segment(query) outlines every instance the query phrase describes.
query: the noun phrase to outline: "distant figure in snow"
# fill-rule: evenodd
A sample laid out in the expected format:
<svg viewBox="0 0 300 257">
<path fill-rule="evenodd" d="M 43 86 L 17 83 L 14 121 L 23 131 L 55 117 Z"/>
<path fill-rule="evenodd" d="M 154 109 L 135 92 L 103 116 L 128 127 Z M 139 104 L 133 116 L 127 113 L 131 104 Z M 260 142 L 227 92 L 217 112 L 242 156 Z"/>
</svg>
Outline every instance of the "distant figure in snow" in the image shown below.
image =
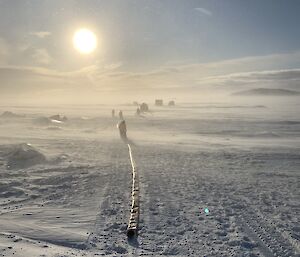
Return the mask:
<svg viewBox="0 0 300 257">
<path fill-rule="evenodd" d="M 140 106 L 140 111 L 143 112 L 148 112 L 149 110 L 149 108 L 147 104 L 146 103 L 142 103 Z"/>
<path fill-rule="evenodd" d="M 116 110 L 112 109 L 112 118 L 115 118 L 115 111 Z"/>
<path fill-rule="evenodd" d="M 141 111 L 140 108 L 137 108 L 136 113 L 137 116 L 140 116 Z"/>
<path fill-rule="evenodd" d="M 126 140 L 127 140 L 127 131 L 126 124 L 125 120 L 121 120 L 118 124 L 117 126 L 119 129 L 121 139 Z"/>
<path fill-rule="evenodd" d="M 119 112 L 119 116 L 120 120 L 124 120 L 123 113 L 121 109 Z"/>
</svg>

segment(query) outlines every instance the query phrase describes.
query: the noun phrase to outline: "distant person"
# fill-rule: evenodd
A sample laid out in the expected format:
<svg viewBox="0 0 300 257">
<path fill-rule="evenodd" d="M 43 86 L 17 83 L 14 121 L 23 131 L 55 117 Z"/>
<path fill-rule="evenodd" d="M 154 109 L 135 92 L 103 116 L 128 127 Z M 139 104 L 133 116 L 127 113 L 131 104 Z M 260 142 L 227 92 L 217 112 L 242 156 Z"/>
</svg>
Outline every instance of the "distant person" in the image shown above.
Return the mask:
<svg viewBox="0 0 300 257">
<path fill-rule="evenodd" d="M 117 127 L 118 125 L 120 136 L 123 140 L 127 140 L 127 130 L 125 120 L 121 120 L 118 124 Z"/>
<path fill-rule="evenodd" d="M 115 111 L 116 110 L 112 109 L 112 118 L 115 118 Z"/>
<path fill-rule="evenodd" d="M 124 120 L 123 113 L 121 109 L 119 112 L 119 116 L 120 120 Z"/>
<path fill-rule="evenodd" d="M 149 110 L 148 104 L 144 103 L 143 102 L 140 106 L 140 111 L 144 113 L 144 112 L 148 112 Z"/>
<path fill-rule="evenodd" d="M 136 113 L 137 116 L 140 116 L 141 112 L 140 108 L 137 108 Z"/>
</svg>

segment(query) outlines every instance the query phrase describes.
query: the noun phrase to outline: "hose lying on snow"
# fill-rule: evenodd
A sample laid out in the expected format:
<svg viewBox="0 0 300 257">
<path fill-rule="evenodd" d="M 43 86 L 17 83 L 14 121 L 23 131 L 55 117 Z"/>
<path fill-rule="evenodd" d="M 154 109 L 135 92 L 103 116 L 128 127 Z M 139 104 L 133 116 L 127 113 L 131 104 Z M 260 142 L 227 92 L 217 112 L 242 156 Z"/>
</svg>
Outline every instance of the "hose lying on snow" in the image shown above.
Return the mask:
<svg viewBox="0 0 300 257">
<path fill-rule="evenodd" d="M 132 201 L 129 221 L 127 229 L 127 234 L 128 238 L 130 238 L 137 237 L 138 233 L 139 215 L 139 182 L 138 175 L 135 163 L 133 157 L 130 142 L 127 137 L 127 132 L 125 120 L 121 120 L 118 125 L 119 130 L 121 139 L 127 144 L 129 153 L 130 160 L 132 168 L 132 193 L 131 195 Z"/>
<path fill-rule="evenodd" d="M 129 223 L 127 229 L 127 235 L 129 238 L 136 237 L 138 234 L 139 214 L 139 181 L 137 172 L 134 160 L 133 158 L 130 144 L 127 144 L 129 152 L 130 159 L 132 167 L 132 192 L 131 197 L 132 195 L 132 203 L 131 207 Z"/>
</svg>

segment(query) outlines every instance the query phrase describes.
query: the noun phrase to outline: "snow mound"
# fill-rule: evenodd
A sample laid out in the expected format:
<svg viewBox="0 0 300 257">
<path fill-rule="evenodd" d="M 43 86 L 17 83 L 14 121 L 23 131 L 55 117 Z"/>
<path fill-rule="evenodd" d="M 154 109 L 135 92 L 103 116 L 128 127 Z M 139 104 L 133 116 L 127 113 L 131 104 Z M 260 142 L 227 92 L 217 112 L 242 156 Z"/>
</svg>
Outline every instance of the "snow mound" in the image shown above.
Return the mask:
<svg viewBox="0 0 300 257">
<path fill-rule="evenodd" d="M 245 135 L 249 137 L 264 138 L 276 138 L 280 137 L 280 135 L 272 131 L 261 131 L 259 132 L 254 132 L 256 133 Z"/>
<path fill-rule="evenodd" d="M 3 118 L 19 118 L 24 116 L 20 115 L 19 115 L 9 111 L 6 111 L 2 113 L 0 117 Z"/>
<path fill-rule="evenodd" d="M 233 93 L 233 95 L 248 96 L 289 96 L 300 95 L 300 93 L 297 91 L 284 89 L 278 88 L 272 89 L 274 88 L 254 88 L 256 89 L 252 89 Z"/>
<path fill-rule="evenodd" d="M 47 162 L 47 161 L 46 157 L 32 146 L 29 144 L 23 143 L 25 144 L 19 144 L 14 146 L 11 150 L 8 155 L 7 162 L 7 168 L 9 169 L 13 169 L 26 168 L 34 165 L 43 163 Z"/>
<path fill-rule="evenodd" d="M 39 117 L 33 120 L 34 125 L 35 124 L 38 125 L 47 126 L 45 125 L 50 125 L 51 123 L 51 119 L 50 119 L 46 117 Z"/>
<path fill-rule="evenodd" d="M 65 122 L 68 120 L 66 116 L 64 116 L 57 114 L 58 115 L 54 115 L 49 117 L 52 121 Z"/>
<path fill-rule="evenodd" d="M 60 127 L 54 126 L 50 126 L 45 129 L 50 130 L 62 130 L 62 128 Z"/>
<path fill-rule="evenodd" d="M 65 117 L 59 117 L 55 115 L 56 116 L 46 117 L 39 117 L 33 120 L 33 123 L 37 125 L 44 126 L 49 126 L 54 125 L 54 126 L 63 124 L 68 119 L 64 116 Z"/>
<path fill-rule="evenodd" d="M 261 131 L 263 132 L 259 132 L 254 135 L 257 137 L 271 137 L 269 138 L 276 137 L 280 137 L 280 135 L 278 135 L 278 134 L 271 131 Z"/>
</svg>

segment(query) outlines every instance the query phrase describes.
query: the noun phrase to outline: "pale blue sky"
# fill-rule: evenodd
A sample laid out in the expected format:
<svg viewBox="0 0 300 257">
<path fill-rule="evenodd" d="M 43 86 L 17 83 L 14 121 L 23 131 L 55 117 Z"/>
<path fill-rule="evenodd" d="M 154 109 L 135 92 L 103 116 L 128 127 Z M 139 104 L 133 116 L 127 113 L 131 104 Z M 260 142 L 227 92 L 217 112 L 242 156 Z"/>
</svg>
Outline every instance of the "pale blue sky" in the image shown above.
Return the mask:
<svg viewBox="0 0 300 257">
<path fill-rule="evenodd" d="M 34 91 L 42 83 L 48 85 L 42 89 L 50 88 L 60 91 L 67 86 L 68 90 L 79 87 L 75 81 L 89 84 L 89 90 L 103 91 L 134 90 L 150 90 L 160 84 L 162 88 L 192 86 L 201 88 L 201 81 L 221 79 L 216 77 L 249 72 L 254 72 L 277 71 L 281 73 L 287 70 L 300 68 L 299 52 L 300 48 L 300 2 L 296 0 L 253 0 L 249 1 L 233 0 L 166 0 L 162 1 L 136 0 L 45 0 L 41 1 L 27 0 L 0 0 L 0 48 L 1 82 L 0 91 L 7 92 L 13 83 L 16 91 Z M 83 56 L 74 50 L 71 42 L 74 31 L 83 26 L 91 29 L 98 35 L 99 45 L 97 51 L 89 56 Z M 20 88 L 21 80 L 25 88 Z M 107 84 L 112 85 L 108 89 Z"/>
</svg>

